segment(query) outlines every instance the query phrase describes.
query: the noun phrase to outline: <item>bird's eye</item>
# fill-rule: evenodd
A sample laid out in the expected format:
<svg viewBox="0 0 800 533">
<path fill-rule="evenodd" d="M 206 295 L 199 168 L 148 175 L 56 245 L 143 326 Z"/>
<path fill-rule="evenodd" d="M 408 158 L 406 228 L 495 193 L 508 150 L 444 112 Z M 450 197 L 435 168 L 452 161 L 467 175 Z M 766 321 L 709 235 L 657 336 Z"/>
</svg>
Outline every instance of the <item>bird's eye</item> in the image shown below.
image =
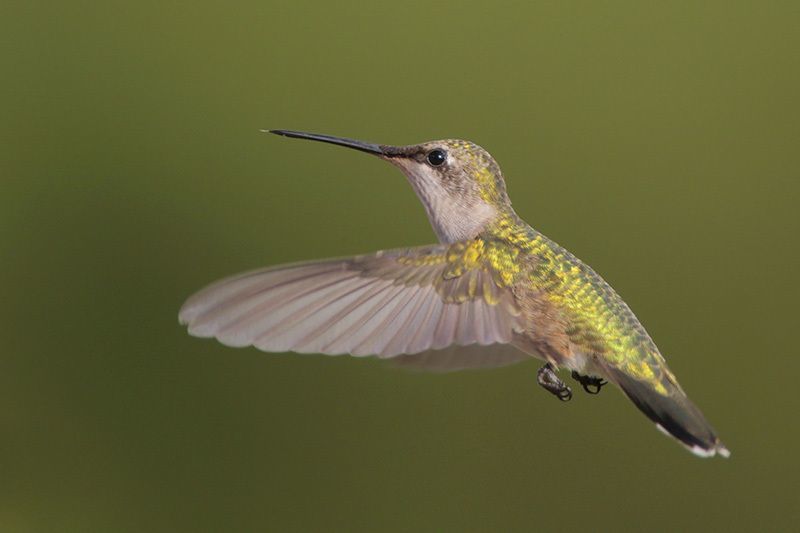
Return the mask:
<svg viewBox="0 0 800 533">
<path fill-rule="evenodd" d="M 432 166 L 437 167 L 442 165 L 446 161 L 447 155 L 443 150 L 435 149 L 428 153 L 427 158 L 428 163 Z"/>
</svg>

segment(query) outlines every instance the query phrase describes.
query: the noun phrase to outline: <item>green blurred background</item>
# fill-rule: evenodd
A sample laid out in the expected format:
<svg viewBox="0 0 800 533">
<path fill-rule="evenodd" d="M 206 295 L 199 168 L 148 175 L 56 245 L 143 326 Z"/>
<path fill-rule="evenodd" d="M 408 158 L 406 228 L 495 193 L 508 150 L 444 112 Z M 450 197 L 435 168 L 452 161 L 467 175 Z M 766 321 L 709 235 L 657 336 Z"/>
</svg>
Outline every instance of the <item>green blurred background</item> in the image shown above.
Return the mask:
<svg viewBox="0 0 800 533">
<path fill-rule="evenodd" d="M 0 4 L 0 318 L 0 531 L 266 531 L 781 530 L 795 528 L 800 518 L 797 331 L 800 132 L 800 14 L 796 2 L 588 2 L 484 3 L 172 2 L 10 2 Z M 183 298 L 212 280 L 257 266 L 434 242 L 422 208 L 397 169 L 357 152 L 263 135 L 259 128 L 289 128 L 402 144 L 444 137 L 468 138 L 484 146 L 502 163 L 516 210 L 530 223 L 592 265 L 622 294 L 648 328 L 686 389 L 705 412 L 734 454 L 730 460 L 699 460 L 656 431 L 615 389 L 561 405 L 535 384 L 536 362 L 495 370 L 438 375 L 406 373 L 372 360 L 267 354 L 191 338 L 176 321 Z"/>
</svg>

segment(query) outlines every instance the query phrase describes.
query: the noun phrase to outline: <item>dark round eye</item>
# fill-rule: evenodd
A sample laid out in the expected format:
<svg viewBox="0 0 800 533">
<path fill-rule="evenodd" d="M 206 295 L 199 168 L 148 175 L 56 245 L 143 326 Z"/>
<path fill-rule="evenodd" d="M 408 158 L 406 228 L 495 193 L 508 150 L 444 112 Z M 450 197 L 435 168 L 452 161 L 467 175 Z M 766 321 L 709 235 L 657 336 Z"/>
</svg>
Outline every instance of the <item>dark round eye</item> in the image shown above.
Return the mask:
<svg viewBox="0 0 800 533">
<path fill-rule="evenodd" d="M 446 160 L 447 156 L 444 151 L 439 149 L 435 149 L 428 153 L 427 158 L 428 163 L 433 166 L 439 166 L 443 164 Z"/>
</svg>

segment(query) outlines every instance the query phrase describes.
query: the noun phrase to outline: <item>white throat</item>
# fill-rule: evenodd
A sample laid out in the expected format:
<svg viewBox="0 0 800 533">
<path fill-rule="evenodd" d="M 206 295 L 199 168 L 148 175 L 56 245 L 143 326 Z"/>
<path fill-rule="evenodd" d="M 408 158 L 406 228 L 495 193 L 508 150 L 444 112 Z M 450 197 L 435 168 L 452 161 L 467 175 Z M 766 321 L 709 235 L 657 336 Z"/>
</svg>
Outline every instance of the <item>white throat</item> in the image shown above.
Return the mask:
<svg viewBox="0 0 800 533">
<path fill-rule="evenodd" d="M 495 218 L 498 214 L 495 207 L 483 201 L 471 202 L 464 198 L 460 198 L 446 190 L 439 181 L 439 177 L 433 172 L 423 167 L 412 167 L 395 163 L 402 168 L 416 194 L 422 203 L 432 227 L 440 242 L 449 244 L 454 242 L 472 239 L 482 232 L 489 222 Z"/>
</svg>

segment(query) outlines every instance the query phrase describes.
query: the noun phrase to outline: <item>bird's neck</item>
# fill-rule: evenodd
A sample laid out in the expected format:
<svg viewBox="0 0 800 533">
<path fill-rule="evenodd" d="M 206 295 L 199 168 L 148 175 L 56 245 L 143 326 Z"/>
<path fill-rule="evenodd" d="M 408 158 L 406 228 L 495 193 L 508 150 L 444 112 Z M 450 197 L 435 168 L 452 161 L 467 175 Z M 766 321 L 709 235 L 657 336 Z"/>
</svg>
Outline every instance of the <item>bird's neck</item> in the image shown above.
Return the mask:
<svg viewBox="0 0 800 533">
<path fill-rule="evenodd" d="M 463 208 L 452 209 L 448 205 L 432 207 L 426 206 L 427 214 L 432 227 L 440 242 L 448 244 L 475 238 L 486 230 L 498 216 L 496 209 L 488 204 L 479 204 L 470 208 L 466 215 Z"/>
<path fill-rule="evenodd" d="M 515 245 L 521 245 L 529 242 L 541 235 L 523 220 L 509 207 L 500 211 L 498 215 L 488 224 L 482 233 L 487 236 Z"/>
</svg>

